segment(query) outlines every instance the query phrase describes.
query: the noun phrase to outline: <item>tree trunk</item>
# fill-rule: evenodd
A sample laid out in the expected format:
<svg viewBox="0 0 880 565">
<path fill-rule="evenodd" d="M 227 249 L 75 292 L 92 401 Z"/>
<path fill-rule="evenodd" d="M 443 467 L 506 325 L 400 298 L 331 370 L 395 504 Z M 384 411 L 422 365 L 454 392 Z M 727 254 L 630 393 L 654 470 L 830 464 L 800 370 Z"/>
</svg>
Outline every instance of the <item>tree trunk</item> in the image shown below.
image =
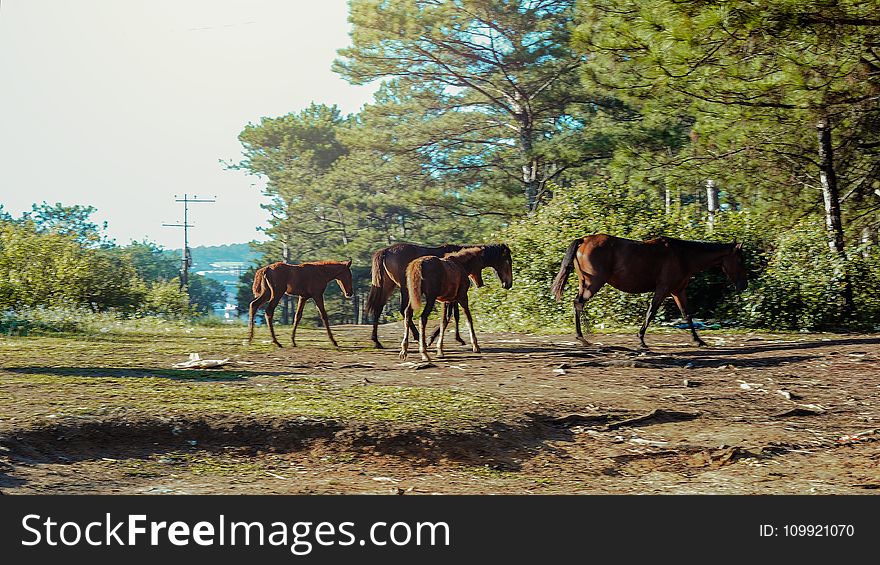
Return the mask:
<svg viewBox="0 0 880 565">
<path fill-rule="evenodd" d="M 524 123 L 520 125 L 520 147 L 522 179 L 526 199 L 527 211 L 530 215 L 536 211 L 538 203 L 537 198 L 540 186 L 540 182 L 538 179 L 538 164 L 533 154 L 533 137 L 534 133 L 529 123 Z"/>
<path fill-rule="evenodd" d="M 820 181 L 823 195 L 827 234 L 830 251 L 837 254 L 845 261 L 845 245 L 842 224 L 839 190 L 834 167 L 833 152 L 831 137 L 830 124 L 827 119 L 823 119 L 817 125 L 819 162 L 820 168 Z M 846 313 L 851 313 L 854 309 L 852 288 L 848 273 L 844 272 L 844 297 Z"/>
<path fill-rule="evenodd" d="M 707 204 L 708 214 L 708 231 L 711 233 L 714 229 L 715 217 L 716 213 L 719 209 L 718 199 L 719 197 L 719 192 L 714 180 L 708 179 L 706 182 Z"/>
<path fill-rule="evenodd" d="M 287 325 L 292 323 L 290 318 L 291 308 L 291 297 L 285 293 L 281 302 L 282 307 L 281 318 L 281 325 Z M 282 252 L 282 258 L 285 263 L 290 263 L 290 252 L 288 244 L 284 242 Z"/>
</svg>

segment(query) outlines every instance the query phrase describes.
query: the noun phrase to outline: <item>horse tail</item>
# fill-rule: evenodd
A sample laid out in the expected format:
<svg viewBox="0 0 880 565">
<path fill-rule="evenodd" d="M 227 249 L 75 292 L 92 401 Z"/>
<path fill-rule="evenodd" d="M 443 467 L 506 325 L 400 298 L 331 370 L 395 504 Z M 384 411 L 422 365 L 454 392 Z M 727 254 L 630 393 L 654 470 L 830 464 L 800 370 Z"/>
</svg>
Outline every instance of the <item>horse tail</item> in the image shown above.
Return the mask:
<svg viewBox="0 0 880 565">
<path fill-rule="evenodd" d="M 374 252 L 372 256 L 371 269 L 371 285 L 366 304 L 366 311 L 376 320 L 381 313 L 381 310 L 384 305 L 383 300 L 385 277 L 384 261 L 385 249 Z"/>
<path fill-rule="evenodd" d="M 252 291 L 255 298 L 259 296 L 263 293 L 263 287 L 265 283 L 265 268 L 260 268 L 255 272 L 252 287 Z"/>
<path fill-rule="evenodd" d="M 409 299 L 409 305 L 414 311 L 422 307 L 422 273 L 423 261 L 414 261 L 407 269 L 406 275 Z"/>
<path fill-rule="evenodd" d="M 573 263 L 578 249 L 583 242 L 583 238 L 579 238 L 572 241 L 567 250 L 564 256 L 558 273 L 551 286 L 551 290 L 557 300 L 561 300 L 568 277 L 573 267 Z"/>
</svg>

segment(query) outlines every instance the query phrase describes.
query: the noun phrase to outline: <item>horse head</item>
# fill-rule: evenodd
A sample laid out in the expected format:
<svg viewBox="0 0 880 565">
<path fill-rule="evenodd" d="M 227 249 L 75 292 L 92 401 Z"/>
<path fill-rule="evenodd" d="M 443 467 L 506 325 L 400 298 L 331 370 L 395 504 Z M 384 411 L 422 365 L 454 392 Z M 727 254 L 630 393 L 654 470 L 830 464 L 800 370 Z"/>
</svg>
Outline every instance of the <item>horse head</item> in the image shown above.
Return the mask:
<svg viewBox="0 0 880 565">
<path fill-rule="evenodd" d="M 513 284 L 512 261 L 512 256 L 509 247 L 505 244 L 499 244 L 495 246 L 498 251 L 497 257 L 494 253 L 490 264 L 496 272 L 501 282 L 504 289 L 510 289 Z"/>
<path fill-rule="evenodd" d="M 336 280 L 343 292 L 346 298 L 351 298 L 353 295 L 353 279 L 350 267 L 352 263 L 351 258 L 348 261 L 340 263 L 341 269 L 336 278 Z"/>
<path fill-rule="evenodd" d="M 726 275 L 734 284 L 737 291 L 741 292 L 746 289 L 748 282 L 743 253 L 743 244 L 734 242 L 731 252 L 723 257 L 721 265 L 723 270 Z"/>
</svg>

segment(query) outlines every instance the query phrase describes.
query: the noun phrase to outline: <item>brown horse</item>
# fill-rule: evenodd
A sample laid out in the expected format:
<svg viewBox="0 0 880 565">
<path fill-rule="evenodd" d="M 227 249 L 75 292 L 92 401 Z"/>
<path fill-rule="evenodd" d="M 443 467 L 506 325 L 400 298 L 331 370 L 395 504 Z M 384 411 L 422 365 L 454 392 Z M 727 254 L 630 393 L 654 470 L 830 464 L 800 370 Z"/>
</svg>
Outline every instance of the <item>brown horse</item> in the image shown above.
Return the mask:
<svg viewBox="0 0 880 565">
<path fill-rule="evenodd" d="M 282 348 L 275 335 L 273 324 L 274 311 L 285 293 L 299 297 L 291 338 L 294 348 L 296 330 L 301 318 L 305 304 L 310 298 L 314 300 L 329 338 L 334 346 L 338 345 L 331 332 L 329 321 L 324 305 L 323 295 L 329 282 L 335 279 L 348 299 L 354 294 L 350 260 L 345 262 L 327 261 L 308 262 L 296 265 L 279 262 L 258 269 L 254 275 L 253 291 L 255 298 L 249 305 L 249 343 L 253 341 L 255 313 L 265 303 L 265 316 L 273 343 Z"/>
<path fill-rule="evenodd" d="M 409 300 L 404 313 L 404 334 L 399 357 L 405 360 L 408 353 L 409 337 L 413 321 L 414 309 L 421 307 L 423 294 L 425 299 L 420 318 L 419 349 L 422 360 L 428 361 L 426 331 L 427 320 L 437 300 L 443 303 L 439 336 L 437 343 L 437 356 L 442 358 L 444 337 L 449 319 L 448 310 L 451 305 L 461 305 L 467 321 L 473 352 L 480 353 L 468 301 L 469 278 L 473 279 L 478 287 L 483 286 L 481 271 L 489 266 L 495 270 L 505 289 L 511 288 L 513 281 L 511 252 L 506 244 L 492 244 L 468 248 L 447 255 L 443 258 L 431 257 L 421 257 L 412 261 L 406 269 L 406 282 Z"/>
<path fill-rule="evenodd" d="M 439 246 L 424 246 L 406 243 L 398 243 L 379 250 L 372 254 L 372 278 L 370 291 L 366 303 L 366 310 L 373 318 L 373 324 L 371 338 L 376 348 L 383 348 L 377 337 L 379 320 L 382 310 L 396 287 L 401 289 L 401 297 L 400 310 L 401 314 L 405 313 L 408 302 L 408 294 L 406 286 L 406 268 L 416 258 L 429 256 L 438 258 L 450 253 L 460 251 L 464 246 L 452 244 L 446 244 Z M 454 311 L 455 319 L 456 339 L 459 343 L 464 344 L 458 329 L 458 312 L 457 307 Z M 411 328 L 415 336 L 419 334 L 414 325 Z"/>
<path fill-rule="evenodd" d="M 569 273 L 575 267 L 579 281 L 579 290 L 574 302 L 574 309 L 577 339 L 586 344 L 581 328 L 584 305 L 607 283 L 619 290 L 629 293 L 655 292 L 644 322 L 639 331 L 641 346 L 647 347 L 644 340 L 646 330 L 665 298 L 671 295 L 687 322 L 695 342 L 702 347 L 706 345 L 697 334 L 688 308 L 685 290 L 692 277 L 698 272 L 720 265 L 727 276 L 735 285 L 737 291 L 743 291 L 748 285 L 743 261 L 742 244 L 693 241 L 662 237 L 642 242 L 601 234 L 596 234 L 573 240 L 562 261 L 560 270 L 553 283 L 552 290 L 557 300 L 561 299 Z"/>
</svg>

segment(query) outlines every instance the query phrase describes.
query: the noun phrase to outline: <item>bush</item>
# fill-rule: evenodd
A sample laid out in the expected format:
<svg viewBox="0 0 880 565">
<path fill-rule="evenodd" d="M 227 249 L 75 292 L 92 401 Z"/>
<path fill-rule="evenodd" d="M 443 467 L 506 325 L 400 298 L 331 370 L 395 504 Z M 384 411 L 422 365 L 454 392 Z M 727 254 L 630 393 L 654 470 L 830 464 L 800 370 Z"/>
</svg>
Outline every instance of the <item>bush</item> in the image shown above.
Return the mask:
<svg viewBox="0 0 880 565">
<path fill-rule="evenodd" d="M 554 200 L 534 215 L 511 226 L 497 237 L 511 247 L 514 260 L 514 287 L 508 291 L 501 290 L 499 285 L 490 283 L 475 293 L 475 306 L 481 323 L 497 329 L 520 331 L 571 331 L 573 324 L 572 303 L 578 286 L 574 274 L 569 276 L 563 301 L 557 302 L 551 294 L 550 286 L 559 269 L 566 248 L 575 238 L 599 232 L 640 240 L 664 235 L 689 239 L 721 241 L 744 240 L 748 257 L 763 245 L 768 221 L 743 212 L 728 212 L 717 217 L 713 233 L 708 235 L 705 220 L 697 206 L 684 206 L 666 215 L 663 205 L 649 193 L 618 185 L 583 183 L 571 188 L 556 188 Z M 599 328 L 642 324 L 651 294 L 636 295 L 623 293 L 607 285 L 587 304 L 586 311 L 592 326 Z M 689 290 L 690 306 L 698 318 L 733 313 L 734 290 L 720 269 L 696 276 Z M 658 319 L 678 318 L 678 310 L 672 305 L 658 312 Z M 759 269 L 760 260 L 749 268 Z"/>
<path fill-rule="evenodd" d="M 147 316 L 158 315 L 166 318 L 179 320 L 188 319 L 193 315 L 188 296 L 180 287 L 179 281 L 175 279 L 168 281 L 161 281 L 153 282 L 149 287 L 144 301 L 139 310 L 139 314 Z"/>
<path fill-rule="evenodd" d="M 872 328 L 880 321 L 880 276 L 878 272 L 880 261 L 876 247 L 851 249 L 846 259 L 829 251 L 821 217 L 814 217 L 801 222 L 791 229 L 782 232 L 773 249 L 767 252 L 767 265 L 751 291 L 744 296 L 739 312 L 742 323 L 752 327 L 807 330 L 847 327 Z M 846 314 L 843 300 L 845 280 L 847 273 L 853 283 L 855 312 Z"/>
</svg>

